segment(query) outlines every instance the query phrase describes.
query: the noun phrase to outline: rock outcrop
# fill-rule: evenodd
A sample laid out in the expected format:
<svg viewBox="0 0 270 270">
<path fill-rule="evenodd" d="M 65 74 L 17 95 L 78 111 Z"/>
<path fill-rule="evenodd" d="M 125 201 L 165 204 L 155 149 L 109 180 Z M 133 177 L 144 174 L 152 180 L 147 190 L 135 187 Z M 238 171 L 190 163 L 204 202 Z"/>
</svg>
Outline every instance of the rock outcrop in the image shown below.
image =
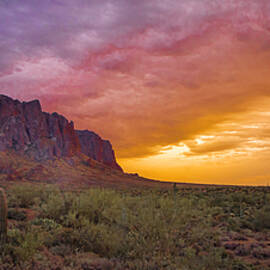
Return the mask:
<svg viewBox="0 0 270 270">
<path fill-rule="evenodd" d="M 94 132 L 86 130 L 77 130 L 76 132 L 79 138 L 82 153 L 95 160 L 103 163 L 106 165 L 119 170 L 122 170 L 120 166 L 118 165 L 116 161 L 114 152 L 111 144 L 108 140 L 104 140 Z"/>
<path fill-rule="evenodd" d="M 102 140 L 99 136 L 92 132 L 88 131 L 75 131 L 73 121 L 69 122 L 65 117 L 56 113 L 51 114 L 43 112 L 39 101 L 21 102 L 0 94 L 0 151 L 13 150 L 19 153 L 27 155 L 36 160 L 42 160 L 66 157 L 71 157 L 82 153 L 93 159 L 113 168 L 121 170 L 115 159 L 114 152 L 109 141 Z"/>
</svg>

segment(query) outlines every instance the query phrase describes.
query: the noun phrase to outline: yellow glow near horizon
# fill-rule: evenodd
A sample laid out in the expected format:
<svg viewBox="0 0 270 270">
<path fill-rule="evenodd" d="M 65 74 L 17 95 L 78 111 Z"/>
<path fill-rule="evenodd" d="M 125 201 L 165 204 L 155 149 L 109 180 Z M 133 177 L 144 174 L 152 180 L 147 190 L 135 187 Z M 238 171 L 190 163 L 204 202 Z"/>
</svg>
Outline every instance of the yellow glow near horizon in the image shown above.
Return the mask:
<svg viewBox="0 0 270 270">
<path fill-rule="evenodd" d="M 156 156 L 169 157 L 174 157 L 178 155 L 182 154 L 186 152 L 190 152 L 190 151 L 189 147 L 185 144 L 184 143 L 180 143 L 177 145 L 163 147 L 160 151 L 160 154 Z"/>
<path fill-rule="evenodd" d="M 182 141 L 175 145 L 169 145 L 161 147 L 158 154 L 142 158 L 126 159 L 121 159 L 120 162 L 126 171 L 133 172 L 139 172 L 140 175 L 151 178 L 167 181 L 191 182 L 204 183 L 231 184 L 262 185 L 267 185 L 270 181 L 270 171 L 269 167 L 270 155 L 270 120 L 270 99 L 269 102 L 260 103 L 260 109 L 259 113 L 256 109 L 245 112 L 232 116 L 230 121 L 222 122 L 203 134 L 197 134 L 193 139 L 189 139 Z"/>
</svg>

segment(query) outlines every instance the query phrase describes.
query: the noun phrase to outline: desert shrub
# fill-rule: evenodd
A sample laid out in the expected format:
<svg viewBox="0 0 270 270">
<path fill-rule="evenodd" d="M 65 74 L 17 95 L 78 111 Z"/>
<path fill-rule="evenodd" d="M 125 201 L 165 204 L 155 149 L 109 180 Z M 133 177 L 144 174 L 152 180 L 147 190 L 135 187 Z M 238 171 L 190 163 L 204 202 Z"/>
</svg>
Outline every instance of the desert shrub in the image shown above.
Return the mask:
<svg viewBox="0 0 270 270">
<path fill-rule="evenodd" d="M 40 196 L 41 190 L 39 187 L 34 188 L 33 185 L 28 184 L 25 184 L 21 185 L 14 185 L 8 193 L 8 197 L 9 207 L 17 207 L 28 208 L 34 205 L 35 199 L 35 198 Z"/>
<path fill-rule="evenodd" d="M 38 250 L 42 245 L 43 243 L 43 239 L 42 234 L 38 231 L 32 228 L 27 231 L 21 231 L 15 228 L 14 228 L 8 231 L 8 242 L 5 246 L 3 251 L 1 252 L 5 255 L 7 255 L 11 256 L 13 262 L 16 262 L 25 261 L 32 257 Z"/>
<path fill-rule="evenodd" d="M 254 214 L 253 224 L 253 228 L 257 231 L 261 231 L 265 229 L 270 229 L 270 206 L 265 206 L 260 209 L 256 210 L 256 211 Z"/>
<path fill-rule="evenodd" d="M 54 230 L 53 231 L 59 228 L 62 228 L 62 226 L 54 221 L 54 220 L 46 218 L 38 218 L 34 219 L 31 223 L 34 225 L 37 225 L 42 226 L 40 227 L 46 231 L 50 231 Z"/>
<path fill-rule="evenodd" d="M 179 260 L 179 265 L 182 265 L 182 269 L 190 270 L 195 269 L 202 270 L 207 269 L 211 270 L 222 269 L 232 269 L 232 262 L 227 255 L 223 249 L 218 249 L 212 248 L 210 249 L 206 252 L 201 252 L 199 255 L 194 248 L 188 247 L 183 250 L 184 256 L 182 256 Z"/>
<path fill-rule="evenodd" d="M 41 212 L 40 216 L 43 218 L 53 219 L 57 221 L 60 221 L 62 216 L 64 215 L 66 210 L 65 207 L 65 202 L 63 198 L 59 192 L 54 192 L 48 196 L 47 200 L 41 204 Z"/>
<path fill-rule="evenodd" d="M 27 216 L 25 211 L 23 211 L 16 209 L 9 209 L 8 212 L 8 219 L 14 219 L 12 220 L 22 221 L 26 220 Z"/>
<path fill-rule="evenodd" d="M 96 253 L 104 257 L 108 257 L 108 258 L 120 256 L 123 254 L 125 246 L 124 239 L 122 233 L 116 228 L 103 224 L 91 224 L 91 226 L 82 228 L 84 229 L 74 231 L 74 234 L 76 234 L 76 240 L 78 241 L 77 245 L 80 250 L 87 251 L 91 251 Z"/>
<path fill-rule="evenodd" d="M 97 189 L 92 189 L 86 192 L 81 193 L 73 203 L 72 208 L 73 212 L 77 212 L 78 215 L 84 216 L 89 218 L 92 222 L 96 223 L 108 221 L 106 222 L 113 222 L 110 219 L 114 217 L 116 213 L 113 213 L 113 211 L 118 211 L 121 207 L 121 195 L 116 193 L 116 192 L 111 190 Z"/>
<path fill-rule="evenodd" d="M 64 257 L 68 255 L 70 255 L 74 252 L 73 251 L 70 246 L 62 244 L 60 245 L 52 246 L 50 250 L 52 253 L 52 254 Z"/>
</svg>

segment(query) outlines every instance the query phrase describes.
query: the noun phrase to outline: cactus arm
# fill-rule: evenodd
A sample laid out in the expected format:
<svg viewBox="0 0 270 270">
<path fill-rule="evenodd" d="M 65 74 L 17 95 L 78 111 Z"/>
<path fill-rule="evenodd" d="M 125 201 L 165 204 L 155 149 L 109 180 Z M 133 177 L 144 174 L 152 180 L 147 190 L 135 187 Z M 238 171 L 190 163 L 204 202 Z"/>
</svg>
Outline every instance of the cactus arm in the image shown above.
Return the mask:
<svg viewBox="0 0 270 270">
<path fill-rule="evenodd" d="M 3 189 L 1 187 L 0 190 L 0 243 L 3 244 L 6 242 L 7 236 L 7 204 L 6 195 Z"/>
</svg>

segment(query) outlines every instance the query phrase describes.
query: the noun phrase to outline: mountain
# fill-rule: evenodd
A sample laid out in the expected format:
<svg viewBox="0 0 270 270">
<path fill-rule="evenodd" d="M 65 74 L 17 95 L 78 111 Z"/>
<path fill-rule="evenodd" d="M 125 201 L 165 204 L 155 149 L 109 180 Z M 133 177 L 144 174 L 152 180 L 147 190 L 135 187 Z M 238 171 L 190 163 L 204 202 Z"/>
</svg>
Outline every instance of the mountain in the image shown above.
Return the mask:
<svg viewBox="0 0 270 270">
<path fill-rule="evenodd" d="M 114 151 L 111 144 L 109 140 L 104 140 L 94 132 L 86 130 L 76 130 L 76 133 L 79 139 L 80 144 L 81 148 L 81 152 L 85 154 L 85 155 L 110 167 L 120 170 L 122 170 L 120 166 L 117 163 L 115 157 Z"/>
<path fill-rule="evenodd" d="M 43 112 L 39 101 L 35 100 L 28 102 L 20 102 L 4 95 L 0 95 L 0 151 L 4 152 L 9 151 L 25 156 L 38 162 L 51 160 L 62 159 L 68 160 L 68 158 L 80 158 L 89 164 L 101 164 L 119 171 L 123 171 L 116 161 L 114 152 L 111 143 L 103 139 L 92 131 L 85 130 L 81 131 L 74 129 L 74 125 L 72 121 L 69 122 L 65 117 L 56 113 L 51 114 Z"/>
</svg>

